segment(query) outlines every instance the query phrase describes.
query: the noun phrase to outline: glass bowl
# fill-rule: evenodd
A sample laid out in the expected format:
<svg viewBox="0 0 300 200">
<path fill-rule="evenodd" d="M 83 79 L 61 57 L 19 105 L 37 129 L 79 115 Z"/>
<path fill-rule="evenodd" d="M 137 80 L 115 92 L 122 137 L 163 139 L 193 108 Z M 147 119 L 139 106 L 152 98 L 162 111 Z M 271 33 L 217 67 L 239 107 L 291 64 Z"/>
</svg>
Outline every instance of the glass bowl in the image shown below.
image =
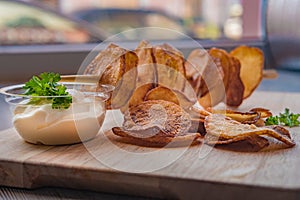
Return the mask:
<svg viewBox="0 0 300 200">
<path fill-rule="evenodd" d="M 29 143 L 49 145 L 63 145 L 83 142 L 94 138 L 98 133 L 103 123 L 106 112 L 106 101 L 109 99 L 114 87 L 110 85 L 102 85 L 75 83 L 61 83 L 67 87 L 67 90 L 72 97 L 72 102 L 69 108 L 65 109 L 52 109 L 52 98 L 60 98 L 60 100 L 64 100 L 64 98 L 71 98 L 68 96 L 36 96 L 24 95 L 25 89 L 23 89 L 24 84 L 8 86 L 0 89 L 0 93 L 4 95 L 5 99 L 8 103 L 13 114 L 12 120 L 14 127 L 22 138 Z"/>
</svg>

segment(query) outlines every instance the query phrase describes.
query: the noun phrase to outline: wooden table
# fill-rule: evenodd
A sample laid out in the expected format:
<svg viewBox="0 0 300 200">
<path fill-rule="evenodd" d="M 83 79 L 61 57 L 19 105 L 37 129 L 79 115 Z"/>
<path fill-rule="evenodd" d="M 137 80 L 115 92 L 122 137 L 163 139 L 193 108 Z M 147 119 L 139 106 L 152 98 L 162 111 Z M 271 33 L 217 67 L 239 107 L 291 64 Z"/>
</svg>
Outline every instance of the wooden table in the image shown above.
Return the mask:
<svg viewBox="0 0 300 200">
<path fill-rule="evenodd" d="M 143 196 L 188 199 L 194 198 L 209 199 L 239 198 L 244 199 L 297 199 L 300 195 L 300 127 L 290 129 L 292 135 L 297 144 L 294 148 L 257 152 L 236 152 L 209 148 L 205 145 L 198 145 L 187 148 L 170 148 L 158 149 L 134 146 L 107 139 L 110 127 L 117 117 L 111 113 L 108 113 L 104 128 L 105 134 L 98 135 L 95 139 L 85 143 L 67 146 L 58 146 L 54 147 L 48 146 L 32 145 L 23 141 L 13 129 L 8 129 L 0 132 L 0 185 L 24 188 L 34 188 L 44 186 L 52 186 L 91 190 L 105 192 Z M 247 110 L 254 107 L 265 107 L 271 109 L 275 115 L 288 107 L 294 112 L 300 113 L 300 93 L 265 92 L 257 91 L 242 104 L 240 110 Z M 109 138 L 117 139 L 110 135 Z"/>
</svg>

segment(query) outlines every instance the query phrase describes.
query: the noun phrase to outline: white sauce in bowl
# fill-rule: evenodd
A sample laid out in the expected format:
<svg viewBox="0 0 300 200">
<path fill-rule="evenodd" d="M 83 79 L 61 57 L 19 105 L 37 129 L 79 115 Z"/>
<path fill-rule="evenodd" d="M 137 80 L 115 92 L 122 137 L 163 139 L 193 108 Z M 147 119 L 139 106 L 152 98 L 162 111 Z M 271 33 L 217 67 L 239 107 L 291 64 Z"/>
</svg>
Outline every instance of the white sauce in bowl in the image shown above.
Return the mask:
<svg viewBox="0 0 300 200">
<path fill-rule="evenodd" d="M 52 109 L 50 104 L 35 106 L 28 105 L 24 106 L 17 106 L 14 113 L 13 122 L 15 128 L 23 139 L 28 142 L 36 144 L 55 145 L 71 144 L 85 141 L 93 138 L 98 134 L 105 117 L 105 101 L 91 101 L 77 102 L 75 97 L 75 102 L 71 104 L 70 108 L 66 109 Z"/>
</svg>

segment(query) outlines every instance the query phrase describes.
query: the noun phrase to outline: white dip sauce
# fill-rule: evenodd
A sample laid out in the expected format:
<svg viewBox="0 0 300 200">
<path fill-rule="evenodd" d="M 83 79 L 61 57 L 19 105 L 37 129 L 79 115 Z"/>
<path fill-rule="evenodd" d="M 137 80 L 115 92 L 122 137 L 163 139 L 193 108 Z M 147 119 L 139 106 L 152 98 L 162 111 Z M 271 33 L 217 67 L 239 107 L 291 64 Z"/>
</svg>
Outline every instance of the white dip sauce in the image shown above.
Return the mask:
<svg viewBox="0 0 300 200">
<path fill-rule="evenodd" d="M 80 102 L 75 98 L 73 96 L 73 102 L 68 109 L 52 109 L 50 104 L 39 106 L 33 106 L 29 105 L 23 106 L 17 106 L 15 110 L 15 114 L 13 118 L 13 122 L 14 126 L 20 135 L 25 141 L 36 144 L 55 145 L 71 144 L 85 141 L 91 139 L 96 136 L 99 131 L 104 120 L 105 114 L 104 101 L 88 101 Z"/>
</svg>

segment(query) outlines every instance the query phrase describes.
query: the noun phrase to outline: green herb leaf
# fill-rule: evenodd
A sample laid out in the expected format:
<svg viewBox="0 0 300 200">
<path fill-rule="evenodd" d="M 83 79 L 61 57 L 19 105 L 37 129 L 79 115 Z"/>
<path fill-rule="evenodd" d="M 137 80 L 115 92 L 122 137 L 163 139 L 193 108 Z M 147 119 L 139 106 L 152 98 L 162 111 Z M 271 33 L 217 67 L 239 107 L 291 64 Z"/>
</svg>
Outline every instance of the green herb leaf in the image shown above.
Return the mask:
<svg viewBox="0 0 300 200">
<path fill-rule="evenodd" d="M 291 127 L 295 126 L 299 126 L 300 122 L 298 119 L 300 116 L 300 114 L 296 114 L 290 113 L 290 111 L 287 107 L 284 112 L 285 113 L 281 113 L 277 116 L 270 116 L 270 117 L 266 119 L 265 124 L 268 125 L 283 125 Z"/>
<path fill-rule="evenodd" d="M 72 97 L 66 90 L 68 89 L 63 85 L 57 83 L 62 79 L 58 73 L 49 72 L 51 73 L 45 72 L 43 73 L 42 73 L 38 76 L 34 76 L 27 82 L 25 84 L 23 88 L 26 89 L 25 93 L 23 94 L 34 96 L 48 96 L 48 98 L 41 98 L 37 97 L 31 98 L 30 103 L 29 101 L 30 104 L 39 105 L 47 103 L 52 103 L 52 108 L 55 109 L 65 109 L 69 108 L 72 102 Z M 56 97 L 58 96 L 66 96 L 64 97 Z M 55 97 L 50 97 L 52 96 L 57 96 Z"/>
</svg>

